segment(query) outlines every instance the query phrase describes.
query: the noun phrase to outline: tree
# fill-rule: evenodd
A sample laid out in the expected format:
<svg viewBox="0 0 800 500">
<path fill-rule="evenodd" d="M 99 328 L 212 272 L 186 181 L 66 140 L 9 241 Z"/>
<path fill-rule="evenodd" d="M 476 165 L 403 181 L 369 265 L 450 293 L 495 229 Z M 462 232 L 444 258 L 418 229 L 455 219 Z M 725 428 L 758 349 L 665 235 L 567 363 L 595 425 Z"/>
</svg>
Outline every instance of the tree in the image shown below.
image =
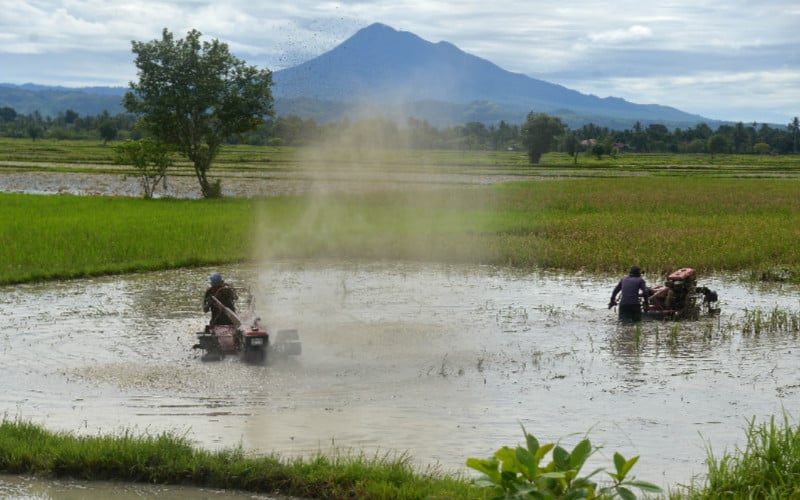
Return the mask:
<svg viewBox="0 0 800 500">
<path fill-rule="evenodd" d="M 599 142 L 596 142 L 591 148 L 591 153 L 595 156 L 597 160 L 601 160 L 602 159 L 602 155 L 606 153 L 606 149 L 605 145 Z"/>
<path fill-rule="evenodd" d="M 5 107 L 0 108 L 0 121 L 7 122 L 11 122 L 15 121 L 17 117 L 17 113 L 14 108 L 7 106 L 3 106 Z"/>
<path fill-rule="evenodd" d="M 792 137 L 793 152 L 797 153 L 798 134 L 800 131 L 800 120 L 798 117 L 794 117 L 794 119 L 787 126 L 787 127 L 791 133 Z"/>
<path fill-rule="evenodd" d="M 708 150 L 711 155 L 713 160 L 715 154 L 727 152 L 729 145 L 728 139 L 726 135 L 720 133 L 716 133 L 709 138 L 708 143 Z"/>
<path fill-rule="evenodd" d="M 171 151 L 167 145 L 148 138 L 139 140 L 127 140 L 115 147 L 117 163 L 132 165 L 139 171 L 144 192 L 144 198 L 149 199 L 153 197 L 156 186 L 163 180 L 166 187 L 166 171 L 173 163 Z"/>
<path fill-rule="evenodd" d="M 573 158 L 575 164 L 577 164 L 580 143 L 574 131 L 565 134 L 563 141 L 563 151 Z"/>
<path fill-rule="evenodd" d="M 102 139 L 103 139 L 105 145 L 110 141 L 114 140 L 118 134 L 118 130 L 114 123 L 110 120 L 106 120 L 100 125 L 98 130 Z"/>
<path fill-rule="evenodd" d="M 209 182 L 207 174 L 225 139 L 254 129 L 261 125 L 265 116 L 273 116 L 272 73 L 266 69 L 260 70 L 231 55 L 226 44 L 216 40 L 200 43 L 201 33 L 196 30 L 189 31 L 185 39 L 176 39 L 165 27 L 161 39 L 148 42 L 131 42 L 139 79 L 138 83 L 131 82 L 123 101 L 126 110 L 141 115 L 142 126 L 158 140 L 172 146 L 192 162 L 203 196 L 207 198 L 222 196 L 219 182 L 212 186 Z"/>
<path fill-rule="evenodd" d="M 543 113 L 534 113 L 532 112 L 527 115 L 527 120 L 523 125 L 521 130 L 522 142 L 526 148 L 529 156 L 530 163 L 537 164 L 544 153 L 551 151 L 558 138 L 564 133 L 565 129 L 564 125 L 558 117 L 552 117 Z"/>
<path fill-rule="evenodd" d="M 760 155 L 767 154 L 770 152 L 770 147 L 767 143 L 761 142 L 754 144 L 753 149 L 754 152 Z"/>
</svg>

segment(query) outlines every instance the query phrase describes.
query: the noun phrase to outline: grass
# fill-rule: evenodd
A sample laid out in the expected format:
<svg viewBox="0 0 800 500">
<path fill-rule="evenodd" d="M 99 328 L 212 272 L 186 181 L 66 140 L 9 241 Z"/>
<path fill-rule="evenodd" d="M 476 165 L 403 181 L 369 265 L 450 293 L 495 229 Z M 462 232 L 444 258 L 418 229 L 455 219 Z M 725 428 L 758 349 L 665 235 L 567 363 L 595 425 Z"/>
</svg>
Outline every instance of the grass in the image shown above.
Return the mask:
<svg viewBox="0 0 800 500">
<path fill-rule="evenodd" d="M 245 253 L 240 247 L 249 228 L 251 205 L 243 200 L 218 200 L 214 202 L 194 203 L 187 200 L 162 200 L 156 203 L 135 199 L 99 197 L 49 196 L 1 194 L 0 202 L 0 284 L 80 277 L 209 264 L 242 260 Z"/>
<path fill-rule="evenodd" d="M 0 472 L 85 480 L 110 480 L 194 486 L 322 499 L 482 499 L 491 497 L 490 489 L 474 487 L 469 477 L 442 473 L 435 469 L 424 471 L 414 470 L 407 455 L 398 457 L 351 455 L 318 455 L 305 459 L 299 458 L 284 460 L 276 456 L 250 456 L 239 448 L 212 452 L 193 448 L 185 438 L 168 433 L 140 436 L 125 432 L 120 435 L 84 436 L 52 432 L 32 423 L 4 418 L 0 424 Z M 673 489 L 667 495 L 671 500 L 779 499 L 800 497 L 800 429 L 784 414 L 782 422 L 772 418 L 763 424 L 750 419 L 745 429 L 746 447 L 718 455 L 708 446 L 706 461 L 709 468 L 703 480 Z"/>
<path fill-rule="evenodd" d="M 289 258 L 391 259 L 503 265 L 518 267 L 619 273 L 636 261 L 647 273 L 660 274 L 689 265 L 702 272 L 748 273 L 754 279 L 797 280 L 800 275 L 800 254 L 795 250 L 800 237 L 799 179 L 724 179 L 640 177 L 538 180 L 479 187 L 420 191 L 212 200 L 193 200 L 0 194 L 0 284 L 239 262 L 268 257 Z"/>
<path fill-rule="evenodd" d="M 676 492 L 671 497 L 676 499 L 699 500 L 736 499 L 793 499 L 800 498 L 800 427 L 791 424 L 786 414 L 778 424 L 773 416 L 768 422 L 757 423 L 754 419 L 749 420 L 746 429 L 746 443 L 745 448 L 723 453 L 719 459 L 709 447 L 707 451 L 707 462 L 709 469 L 703 484 L 690 485 L 685 492 Z"/>
<path fill-rule="evenodd" d="M 83 480 L 109 480 L 195 486 L 322 499 L 362 498 L 367 499 L 480 499 L 489 497 L 481 490 L 471 487 L 467 478 L 443 474 L 437 470 L 419 471 L 412 468 L 407 457 L 392 458 L 377 456 L 372 458 L 361 455 L 331 456 L 318 455 L 309 459 L 282 460 L 275 456 L 260 457 L 248 456 L 240 449 L 209 452 L 193 448 L 184 438 L 167 433 L 154 436 L 134 436 L 127 432 L 117 436 L 78 437 L 70 434 L 50 432 L 32 423 L 4 419 L 0 426 L 0 472 L 16 474 L 29 474 L 57 478 L 71 478 Z"/>
</svg>

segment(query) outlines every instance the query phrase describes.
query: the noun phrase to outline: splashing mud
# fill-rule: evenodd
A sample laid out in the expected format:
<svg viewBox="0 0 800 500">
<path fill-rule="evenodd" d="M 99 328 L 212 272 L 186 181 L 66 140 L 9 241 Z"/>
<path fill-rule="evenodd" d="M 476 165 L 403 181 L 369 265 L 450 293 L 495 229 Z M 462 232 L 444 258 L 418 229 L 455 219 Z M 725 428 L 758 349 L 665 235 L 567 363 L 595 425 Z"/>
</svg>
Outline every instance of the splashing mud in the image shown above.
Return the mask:
<svg viewBox="0 0 800 500">
<path fill-rule="evenodd" d="M 467 456 L 487 457 L 499 446 L 520 443 L 520 423 L 541 439 L 572 445 L 585 433 L 604 448 L 597 456 L 597 466 L 609 466 L 614 451 L 642 457 L 636 467 L 636 477 L 664 484 L 686 483 L 703 471 L 707 443 L 720 452 L 743 442 L 746 419 L 798 411 L 796 365 L 799 340 L 795 334 L 742 335 L 735 327 L 745 308 L 798 307 L 796 287 L 746 287 L 731 276 L 699 280 L 720 293 L 722 316 L 689 323 L 647 322 L 640 329 L 619 325 L 605 304 L 616 277 L 516 272 L 492 268 L 399 264 L 309 263 L 223 269 L 229 282 L 251 285 L 259 298 L 258 312 L 271 329 L 298 328 L 303 345 L 302 356 L 252 367 L 230 357 L 218 363 L 203 363 L 191 347 L 205 320 L 199 307 L 210 269 L 186 270 L 5 288 L 0 310 L 7 323 L 0 337 L 0 375 L 6 383 L 0 402 L 3 413 L 74 433 L 178 432 L 207 449 L 239 446 L 256 454 L 310 455 L 320 451 L 408 454 L 422 467 L 434 465 L 462 473 Z"/>
</svg>

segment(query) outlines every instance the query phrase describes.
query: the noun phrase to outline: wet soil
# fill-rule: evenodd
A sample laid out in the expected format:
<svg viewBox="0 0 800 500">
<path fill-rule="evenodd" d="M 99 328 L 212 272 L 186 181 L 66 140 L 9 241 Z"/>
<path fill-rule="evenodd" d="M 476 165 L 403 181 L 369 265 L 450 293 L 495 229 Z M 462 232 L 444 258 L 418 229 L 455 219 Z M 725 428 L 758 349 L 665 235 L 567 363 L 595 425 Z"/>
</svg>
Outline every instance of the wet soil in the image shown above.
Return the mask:
<svg viewBox="0 0 800 500">
<path fill-rule="evenodd" d="M 322 170 L 296 169 L 291 171 L 229 172 L 213 177 L 211 181 L 220 180 L 224 196 L 246 197 L 288 195 L 324 192 L 353 192 L 418 189 L 431 190 L 454 186 L 469 187 L 524 179 L 521 175 L 478 174 L 473 173 L 419 172 L 408 172 L 366 171 L 362 168 L 338 168 Z M 0 168 L 0 192 L 12 193 L 142 197 L 144 192 L 140 178 L 121 174 L 91 172 L 85 173 L 49 171 L 7 170 Z M 201 194 L 196 178 L 192 175 L 169 176 L 166 181 L 155 188 L 154 197 L 199 198 Z M 59 168 L 60 164 L 35 162 L 0 162 L 0 167 L 12 165 L 16 168 Z M 87 169 L 98 166 L 86 165 Z M 71 165 L 75 169 L 81 165 Z"/>
<path fill-rule="evenodd" d="M 570 448 L 587 433 L 594 444 L 603 446 L 590 465 L 611 468 L 613 452 L 642 456 L 633 474 L 661 485 L 685 484 L 704 471 L 708 444 L 719 454 L 743 443 L 747 419 L 798 413 L 800 339 L 793 333 L 743 335 L 739 326 L 746 308 L 798 310 L 797 286 L 748 286 L 733 276 L 700 277 L 701 284 L 720 292 L 721 315 L 683 323 L 645 322 L 640 329 L 619 324 L 605 303 L 618 277 L 515 272 L 503 269 L 439 265 L 308 262 L 263 264 L 221 270 L 234 285 L 249 285 L 258 297 L 257 312 L 271 329 L 298 328 L 303 347 L 302 355 L 251 367 L 230 356 L 219 363 L 204 363 L 192 345 L 206 321 L 199 306 L 210 269 L 180 270 L 119 277 L 5 287 L 0 311 L 7 323 L 0 336 L 0 377 L 5 380 L 0 409 L 7 417 L 19 417 L 72 433 L 176 432 L 208 450 L 241 446 L 250 453 L 305 457 L 320 452 L 411 456 L 415 465 L 466 473 L 465 458 L 490 456 L 498 447 L 522 442 L 520 424 L 543 441 L 558 441 Z"/>
</svg>

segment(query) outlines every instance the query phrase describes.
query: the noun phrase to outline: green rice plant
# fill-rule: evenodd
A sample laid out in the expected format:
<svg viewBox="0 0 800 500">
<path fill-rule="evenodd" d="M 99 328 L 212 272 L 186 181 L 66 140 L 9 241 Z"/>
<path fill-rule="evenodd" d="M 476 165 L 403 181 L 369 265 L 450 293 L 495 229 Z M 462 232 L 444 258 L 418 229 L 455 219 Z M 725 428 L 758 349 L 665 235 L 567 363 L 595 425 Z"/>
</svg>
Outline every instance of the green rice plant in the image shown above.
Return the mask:
<svg viewBox="0 0 800 500">
<path fill-rule="evenodd" d="M 797 334 L 800 330 L 800 311 L 789 311 L 776 306 L 767 312 L 760 308 L 752 309 L 745 309 L 741 322 L 741 331 L 744 336 L 758 337 L 762 334 L 791 333 Z"/>
<path fill-rule="evenodd" d="M 245 200 L 222 200 L 216 203 L 193 200 L 144 200 L 104 197 L 46 196 L 3 194 L 0 198 L 0 275 L 0 283 L 14 283 L 51 279 L 56 279 L 240 261 L 250 258 L 251 244 L 252 202 Z"/>
<path fill-rule="evenodd" d="M 691 484 L 683 494 L 676 492 L 671 498 L 684 498 L 692 500 L 741 499 L 775 499 L 800 498 L 800 427 L 789 422 L 789 416 L 784 412 L 782 423 L 777 423 L 774 415 L 768 422 L 756 423 L 755 418 L 749 419 L 746 429 L 746 444 L 744 448 L 737 448 L 732 452 L 725 452 L 719 459 L 708 446 L 706 459 L 709 469 L 703 484 Z"/>
<path fill-rule="evenodd" d="M 604 470 L 598 469 L 585 476 L 579 475 L 587 460 L 599 449 L 592 446 L 588 438 L 581 440 L 571 452 L 554 443 L 540 444 L 536 437 L 528 432 L 521 425 L 527 446 L 518 446 L 514 449 L 505 446 L 497 450 L 491 459 L 468 458 L 465 465 L 483 474 L 473 482 L 478 487 L 489 488 L 495 493 L 494 499 L 548 498 L 553 499 L 602 499 L 620 497 L 627 500 L 635 497 L 632 488 L 656 494 L 662 490 L 654 484 L 629 477 L 630 471 L 638 460 L 638 456 L 626 460 L 620 453 L 614 453 L 614 472 L 606 472 L 611 481 L 610 485 L 601 485 L 592 478 Z M 551 451 L 551 461 L 546 466 L 543 461 Z"/>
<path fill-rule="evenodd" d="M 796 195 L 798 180 L 628 177 L 542 180 L 480 187 L 289 196 L 258 199 L 194 200 L 136 200 L 114 197 L 45 196 L 0 194 L 0 259 L 0 284 L 194 265 L 216 264 L 266 258 L 336 258 L 377 260 L 394 259 L 617 273 L 638 261 L 649 280 L 689 264 L 701 273 L 781 268 L 783 280 L 800 279 L 800 255 L 793 244 L 800 238 L 800 199 Z M 741 246 L 743 239 L 755 243 Z"/>
</svg>

